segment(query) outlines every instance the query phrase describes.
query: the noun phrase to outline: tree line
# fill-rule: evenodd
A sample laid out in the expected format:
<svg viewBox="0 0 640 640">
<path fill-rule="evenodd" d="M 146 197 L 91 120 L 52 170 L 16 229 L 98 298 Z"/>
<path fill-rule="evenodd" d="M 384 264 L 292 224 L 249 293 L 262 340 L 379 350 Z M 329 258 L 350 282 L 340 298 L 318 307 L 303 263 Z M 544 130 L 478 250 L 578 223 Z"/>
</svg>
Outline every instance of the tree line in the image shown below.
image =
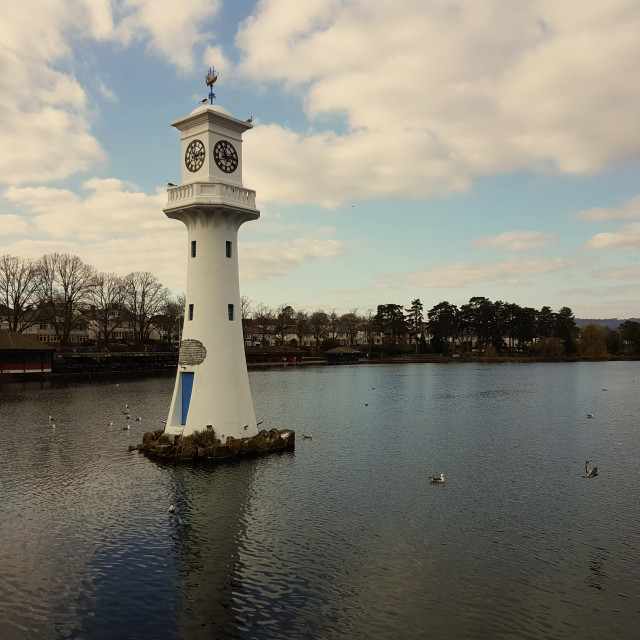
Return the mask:
<svg viewBox="0 0 640 640">
<path fill-rule="evenodd" d="M 241 302 L 243 323 L 250 326 L 262 344 L 284 344 L 293 335 L 299 346 L 311 335 L 317 350 L 339 345 L 338 337 L 354 347 L 364 339 L 370 351 L 374 350 L 377 336 L 383 335 L 386 350 L 410 347 L 417 352 L 450 353 L 454 351 L 491 350 L 498 354 L 530 353 L 534 348 L 539 355 L 552 356 L 577 353 L 587 357 L 600 357 L 625 351 L 640 356 L 640 323 L 628 319 L 615 331 L 593 323 L 578 330 L 572 310 L 566 306 L 555 312 L 548 306 L 537 309 L 503 301 L 492 301 L 485 297 L 473 297 L 461 307 L 444 300 L 426 311 L 420 299 L 415 299 L 407 306 L 393 303 L 381 304 L 363 315 L 355 308 L 344 314 L 321 310 L 308 313 L 285 303 L 274 309 L 243 296 Z M 130 330 L 136 345 L 148 344 L 153 330 L 158 330 L 170 346 L 178 339 L 185 306 L 185 294 L 172 297 L 168 289 L 150 272 L 132 272 L 123 276 L 98 271 L 75 255 L 64 253 L 49 253 L 38 259 L 28 259 L 6 255 L 0 256 L 0 320 L 13 331 L 21 333 L 38 324 L 50 324 L 62 347 L 69 345 L 72 332 L 92 325 L 104 346 L 114 342 L 114 332 L 123 328 Z"/>
<path fill-rule="evenodd" d="M 5 322 L 11 331 L 22 333 L 36 325 L 45 324 L 51 325 L 62 347 L 68 346 L 73 331 L 85 329 L 91 324 L 107 347 L 113 341 L 115 331 L 124 327 L 131 330 L 135 344 L 147 344 L 154 329 L 160 330 L 169 343 L 176 338 L 179 330 L 179 320 L 184 311 L 184 295 L 173 298 L 168 290 L 151 272 L 132 272 L 123 276 L 112 273 L 99 272 L 92 266 L 83 262 L 78 256 L 65 253 L 49 253 L 38 259 L 28 259 L 7 255 L 0 256 L 0 321 Z"/>
<path fill-rule="evenodd" d="M 420 299 L 412 300 L 409 306 L 392 303 L 378 305 L 375 313 L 371 310 L 365 315 L 359 315 L 357 308 L 341 315 L 320 310 L 308 314 L 303 310 L 294 310 L 291 305 L 283 304 L 273 310 L 262 303 L 252 307 L 248 298 L 243 298 L 243 317 L 251 326 L 263 344 L 267 344 L 270 338 L 275 338 L 276 344 L 284 344 L 287 336 L 295 335 L 298 344 L 302 344 L 305 336 L 313 336 L 316 345 L 323 350 L 337 345 L 338 335 L 344 336 L 350 346 L 356 346 L 358 337 L 363 335 L 370 351 L 374 349 L 375 336 L 382 334 L 384 338 L 384 348 L 389 351 L 408 345 L 418 353 L 434 352 L 446 355 L 455 351 L 462 353 L 476 349 L 493 352 L 499 355 L 534 354 L 549 357 L 576 354 L 586 357 L 603 357 L 626 350 L 635 355 L 640 355 L 640 322 L 626 320 L 614 331 L 594 323 L 578 329 L 572 309 L 565 306 L 555 313 L 548 305 L 539 309 L 477 296 L 460 306 L 443 301 L 426 311 Z"/>
</svg>

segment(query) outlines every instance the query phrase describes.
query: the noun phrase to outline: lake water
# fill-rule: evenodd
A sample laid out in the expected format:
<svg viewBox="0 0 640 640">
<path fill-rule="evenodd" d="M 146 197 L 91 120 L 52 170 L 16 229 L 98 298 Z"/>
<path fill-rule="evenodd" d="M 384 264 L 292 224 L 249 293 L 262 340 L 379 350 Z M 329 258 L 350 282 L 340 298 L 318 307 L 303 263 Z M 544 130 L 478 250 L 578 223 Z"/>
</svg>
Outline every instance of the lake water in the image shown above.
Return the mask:
<svg viewBox="0 0 640 640">
<path fill-rule="evenodd" d="M 632 638 L 640 628 L 640 363 L 634 362 L 542 364 L 371 365 L 285 369 L 249 373 L 257 416 L 267 428 L 294 428 L 297 433 L 296 451 L 217 467 L 160 464 L 126 449 L 167 417 L 173 378 L 60 385 L 4 385 L 0 397 L 3 432 L 0 447 L 0 633 L 1 639 L 239 639 L 598 638 Z M 600 467 L 597 479 L 583 479 L 585 459 Z M 122 431 L 126 402 L 132 410 L 131 431 Z M 445 473 L 445 486 L 429 485 L 428 475 Z"/>
</svg>

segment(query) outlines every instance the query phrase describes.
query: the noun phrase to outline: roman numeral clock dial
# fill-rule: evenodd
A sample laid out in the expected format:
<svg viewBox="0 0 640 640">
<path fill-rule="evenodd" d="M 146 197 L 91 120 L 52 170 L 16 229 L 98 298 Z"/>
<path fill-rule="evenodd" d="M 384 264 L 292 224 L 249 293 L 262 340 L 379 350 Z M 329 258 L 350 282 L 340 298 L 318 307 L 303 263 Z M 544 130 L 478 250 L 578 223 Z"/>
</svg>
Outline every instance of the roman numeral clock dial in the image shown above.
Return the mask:
<svg viewBox="0 0 640 640">
<path fill-rule="evenodd" d="M 205 149 L 204 145 L 201 141 L 196 139 L 191 142 L 188 146 L 185 153 L 185 165 L 190 172 L 197 172 L 203 165 L 205 157 Z"/>
<path fill-rule="evenodd" d="M 232 173 L 237 169 L 238 163 L 238 156 L 237 152 L 231 143 L 225 140 L 219 140 L 216 144 L 213 151 L 214 160 L 220 170 L 226 173 Z"/>
</svg>

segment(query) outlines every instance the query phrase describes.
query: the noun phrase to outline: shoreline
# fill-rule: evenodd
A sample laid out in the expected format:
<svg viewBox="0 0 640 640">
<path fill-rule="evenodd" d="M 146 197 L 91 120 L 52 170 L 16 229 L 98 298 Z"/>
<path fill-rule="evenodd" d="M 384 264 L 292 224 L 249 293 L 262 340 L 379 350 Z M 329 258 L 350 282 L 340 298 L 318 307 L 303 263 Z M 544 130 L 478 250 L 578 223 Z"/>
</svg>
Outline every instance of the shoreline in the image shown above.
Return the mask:
<svg viewBox="0 0 640 640">
<path fill-rule="evenodd" d="M 463 358 L 448 356 L 442 357 L 399 356 L 395 357 L 384 357 L 369 359 L 363 358 L 356 361 L 335 363 L 315 359 L 307 362 L 285 363 L 272 362 L 247 364 L 247 371 L 266 371 L 274 369 L 283 369 L 315 367 L 365 366 L 383 364 L 519 364 L 544 363 L 597 362 L 628 361 L 640 361 L 639 357 L 621 356 L 612 356 L 605 358 L 581 358 L 577 356 L 569 356 L 562 358 L 556 358 L 493 356 Z M 102 371 L 91 370 L 93 369 L 44 373 L 0 373 L 0 386 L 23 382 L 37 383 L 56 382 L 67 382 L 71 383 L 157 377 L 175 377 L 177 367 L 123 369 Z"/>
</svg>

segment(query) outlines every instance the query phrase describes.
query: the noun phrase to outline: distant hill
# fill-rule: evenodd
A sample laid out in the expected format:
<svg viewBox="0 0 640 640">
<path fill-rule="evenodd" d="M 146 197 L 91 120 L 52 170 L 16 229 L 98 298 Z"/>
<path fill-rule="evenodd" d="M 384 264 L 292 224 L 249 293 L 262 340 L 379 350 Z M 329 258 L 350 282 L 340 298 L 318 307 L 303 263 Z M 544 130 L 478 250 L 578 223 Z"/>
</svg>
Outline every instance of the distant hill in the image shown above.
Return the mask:
<svg viewBox="0 0 640 640">
<path fill-rule="evenodd" d="M 610 318 L 600 319 L 595 319 L 575 318 L 576 325 L 580 328 L 588 324 L 598 324 L 603 326 L 612 330 L 616 330 L 620 324 L 626 321 L 627 319 Z M 628 320 L 640 322 L 640 319 L 636 318 L 629 318 Z"/>
</svg>

